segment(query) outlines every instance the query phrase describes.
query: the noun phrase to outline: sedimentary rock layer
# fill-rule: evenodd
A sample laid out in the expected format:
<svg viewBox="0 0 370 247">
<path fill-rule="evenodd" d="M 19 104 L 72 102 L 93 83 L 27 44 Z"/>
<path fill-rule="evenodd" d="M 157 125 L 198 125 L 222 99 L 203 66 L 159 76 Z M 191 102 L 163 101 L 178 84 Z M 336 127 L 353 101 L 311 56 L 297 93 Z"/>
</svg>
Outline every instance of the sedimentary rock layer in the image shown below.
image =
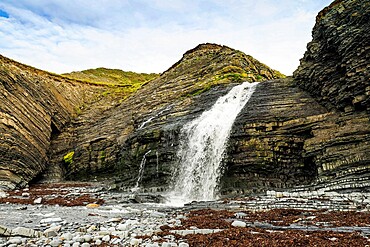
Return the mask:
<svg viewBox="0 0 370 247">
<path fill-rule="evenodd" d="M 0 187 L 11 188 L 18 186 L 23 186 L 28 182 L 34 178 L 48 166 L 48 153 L 52 136 L 57 134 L 62 131 L 64 125 L 71 120 L 76 109 L 85 99 L 89 98 L 89 94 L 94 88 L 87 89 L 85 86 L 67 79 L 20 64 L 4 57 L 0 56 L 0 158 Z"/>
<path fill-rule="evenodd" d="M 318 14 L 314 28 L 312 33 L 313 37 L 312 41 L 308 43 L 306 52 L 300 62 L 300 65 L 294 73 L 294 77 L 297 85 L 309 92 L 313 96 L 322 104 L 329 108 L 334 108 L 342 111 L 365 110 L 369 111 L 370 103 L 369 97 L 370 93 L 370 87 L 369 83 L 370 77 L 369 71 L 370 67 L 369 63 L 370 57 L 370 1 L 366 0 L 336 0 Z"/>
</svg>

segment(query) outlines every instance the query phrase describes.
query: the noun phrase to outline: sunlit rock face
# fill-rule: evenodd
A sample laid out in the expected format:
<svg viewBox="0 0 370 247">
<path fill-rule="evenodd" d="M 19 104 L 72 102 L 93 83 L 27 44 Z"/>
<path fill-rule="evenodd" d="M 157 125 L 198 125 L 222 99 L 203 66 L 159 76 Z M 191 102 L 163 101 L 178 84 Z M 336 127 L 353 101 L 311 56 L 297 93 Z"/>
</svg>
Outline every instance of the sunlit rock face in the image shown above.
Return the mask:
<svg viewBox="0 0 370 247">
<path fill-rule="evenodd" d="M 80 105 L 87 97 L 88 92 L 94 90 L 94 87 L 88 87 L 59 76 L 50 74 L 16 62 L 0 55 L 0 158 L 0 188 L 11 189 L 24 186 L 42 172 L 43 172 L 48 165 L 49 161 L 48 153 L 52 137 L 58 134 L 68 122 L 70 122 L 74 115 L 76 106 Z"/>
</svg>

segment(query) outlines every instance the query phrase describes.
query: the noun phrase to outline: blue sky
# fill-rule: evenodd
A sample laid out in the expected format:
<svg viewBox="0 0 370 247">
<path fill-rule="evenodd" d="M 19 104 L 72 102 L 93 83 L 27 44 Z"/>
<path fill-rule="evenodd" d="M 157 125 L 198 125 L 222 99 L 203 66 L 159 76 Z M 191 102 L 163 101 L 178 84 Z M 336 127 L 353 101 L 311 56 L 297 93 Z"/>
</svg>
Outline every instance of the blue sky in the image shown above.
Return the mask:
<svg viewBox="0 0 370 247">
<path fill-rule="evenodd" d="M 60 73 L 99 67 L 117 68 L 139 72 L 162 72 L 180 59 L 183 53 L 201 43 L 209 42 L 226 45 L 244 52 L 273 68 L 289 75 L 296 69 L 309 41 L 317 13 L 332 1 L 326 0 L 315 1 L 309 0 L 226 0 L 98 0 L 0 0 L 0 54 L 44 70 Z"/>
</svg>

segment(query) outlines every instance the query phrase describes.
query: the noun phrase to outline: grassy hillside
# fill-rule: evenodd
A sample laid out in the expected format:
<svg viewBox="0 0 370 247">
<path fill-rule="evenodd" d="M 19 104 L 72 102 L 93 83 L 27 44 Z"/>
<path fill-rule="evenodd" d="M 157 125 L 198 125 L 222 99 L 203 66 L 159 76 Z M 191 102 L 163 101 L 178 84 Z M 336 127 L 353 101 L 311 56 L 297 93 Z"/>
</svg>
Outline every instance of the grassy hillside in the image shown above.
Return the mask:
<svg viewBox="0 0 370 247">
<path fill-rule="evenodd" d="M 105 95 L 115 93 L 123 94 L 126 97 L 132 93 L 136 92 L 141 86 L 150 81 L 158 77 L 160 75 L 153 73 L 149 74 L 143 73 L 137 73 L 129 71 L 124 71 L 117 69 L 97 68 L 95 69 L 91 69 L 80 71 L 62 74 L 64 76 L 68 78 L 75 79 L 91 84 L 100 85 L 104 85 L 110 87 L 104 93 Z"/>
</svg>

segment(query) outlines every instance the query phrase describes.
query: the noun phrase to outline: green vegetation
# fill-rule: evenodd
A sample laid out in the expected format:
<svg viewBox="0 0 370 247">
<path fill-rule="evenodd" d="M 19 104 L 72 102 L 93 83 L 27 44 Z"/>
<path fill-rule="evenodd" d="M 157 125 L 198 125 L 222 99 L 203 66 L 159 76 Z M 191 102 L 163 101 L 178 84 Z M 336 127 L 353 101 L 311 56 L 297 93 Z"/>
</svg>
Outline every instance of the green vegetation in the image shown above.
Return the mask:
<svg viewBox="0 0 370 247">
<path fill-rule="evenodd" d="M 70 152 L 63 157 L 63 159 L 64 163 L 69 165 L 70 164 L 73 162 L 74 151 L 72 151 Z"/>
<path fill-rule="evenodd" d="M 137 73 L 129 71 L 129 72 L 116 69 L 99 68 L 95 69 L 90 69 L 78 72 L 73 72 L 62 75 L 68 78 L 81 80 L 87 82 L 94 84 L 100 85 L 117 86 L 124 86 L 129 87 L 137 85 L 141 85 L 145 83 L 158 77 L 160 75 L 153 73 L 149 74 L 143 73 Z"/>
<path fill-rule="evenodd" d="M 106 156 L 105 153 L 105 151 L 101 151 L 99 157 L 100 160 L 104 161 Z"/>
<path fill-rule="evenodd" d="M 123 95 L 123 99 L 124 98 L 137 91 L 141 87 L 148 82 L 158 77 L 160 75 L 153 73 L 149 74 L 143 73 L 128 72 L 117 69 L 98 68 L 96 69 L 91 69 L 78 72 L 74 72 L 63 74 L 63 76 L 72 79 L 79 80 L 88 84 L 106 86 L 108 89 L 100 94 L 104 97 L 111 95 Z"/>
</svg>

